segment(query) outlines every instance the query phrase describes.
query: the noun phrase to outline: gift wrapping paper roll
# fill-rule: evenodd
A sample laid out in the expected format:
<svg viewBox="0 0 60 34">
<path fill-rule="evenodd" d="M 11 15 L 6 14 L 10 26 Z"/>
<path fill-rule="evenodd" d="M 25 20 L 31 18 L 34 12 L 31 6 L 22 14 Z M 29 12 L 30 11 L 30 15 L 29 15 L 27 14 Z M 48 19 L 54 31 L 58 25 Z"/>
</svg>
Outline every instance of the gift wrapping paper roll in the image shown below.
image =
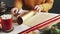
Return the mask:
<svg viewBox="0 0 60 34">
<path fill-rule="evenodd" d="M 19 18 L 17 20 L 19 24 L 21 24 L 25 22 L 36 14 L 36 12 L 34 11 L 28 11 L 28 12 L 21 16 L 19 16 Z M 15 20 L 16 16 L 15 18 L 13 17 L 16 22 L 16 18 Z"/>
</svg>

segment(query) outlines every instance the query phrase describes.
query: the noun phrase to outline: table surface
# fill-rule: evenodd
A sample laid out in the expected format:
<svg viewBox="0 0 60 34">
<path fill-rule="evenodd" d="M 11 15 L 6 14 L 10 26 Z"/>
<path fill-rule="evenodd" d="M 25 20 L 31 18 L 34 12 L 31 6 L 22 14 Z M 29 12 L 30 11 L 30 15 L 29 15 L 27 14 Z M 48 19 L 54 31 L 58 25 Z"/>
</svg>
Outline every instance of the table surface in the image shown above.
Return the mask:
<svg viewBox="0 0 60 34">
<path fill-rule="evenodd" d="M 25 30 L 29 28 L 31 28 L 27 26 L 22 24 L 20 25 L 19 25 L 16 23 L 13 24 L 14 30 L 8 33 L 2 32 L 0 32 L 0 34 L 16 34 Z"/>
<path fill-rule="evenodd" d="M 40 23 L 41 22 L 42 22 L 53 17 L 58 15 L 59 14 L 54 14 L 50 13 L 52 14 L 48 13 L 39 13 L 37 14 L 30 19 L 23 23 L 24 24 L 18 25 L 17 23 L 13 23 L 14 30 L 9 33 L 0 32 L 0 34 L 16 34 L 25 30 L 31 27 L 32 26 L 33 26 Z M 43 17 L 44 17 L 43 19 L 42 17 Z M 42 19 L 41 21 L 41 17 Z M 39 20 L 36 20 L 37 19 Z M 33 20 L 33 21 L 32 22 L 32 20 Z"/>
</svg>

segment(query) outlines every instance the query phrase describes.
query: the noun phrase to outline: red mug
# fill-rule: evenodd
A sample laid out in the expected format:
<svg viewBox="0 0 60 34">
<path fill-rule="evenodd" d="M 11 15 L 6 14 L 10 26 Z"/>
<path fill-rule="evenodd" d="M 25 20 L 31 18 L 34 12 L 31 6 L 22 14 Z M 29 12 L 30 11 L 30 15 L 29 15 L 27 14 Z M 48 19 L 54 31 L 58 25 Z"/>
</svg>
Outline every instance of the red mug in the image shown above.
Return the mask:
<svg viewBox="0 0 60 34">
<path fill-rule="evenodd" d="M 6 14 L 5 16 L 5 14 L 1 16 L 1 20 L 2 30 L 6 32 L 10 32 L 13 28 L 12 27 L 12 16 L 10 14 Z"/>
</svg>

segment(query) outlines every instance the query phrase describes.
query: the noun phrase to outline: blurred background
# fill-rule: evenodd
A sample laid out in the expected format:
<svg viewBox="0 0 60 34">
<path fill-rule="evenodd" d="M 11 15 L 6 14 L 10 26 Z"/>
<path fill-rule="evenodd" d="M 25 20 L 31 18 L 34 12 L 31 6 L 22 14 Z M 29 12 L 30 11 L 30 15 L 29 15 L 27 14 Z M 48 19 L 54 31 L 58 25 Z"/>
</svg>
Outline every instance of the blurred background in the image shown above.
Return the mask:
<svg viewBox="0 0 60 34">
<path fill-rule="evenodd" d="M 8 4 L 9 7 L 13 7 L 14 1 L 15 0 L 0 0 L 0 2 L 3 1 Z"/>
<path fill-rule="evenodd" d="M 54 3 L 53 8 L 48 12 L 55 13 L 59 13 L 60 15 L 60 0 L 54 0 Z"/>
<path fill-rule="evenodd" d="M 48 12 L 51 13 L 59 13 L 60 15 L 60 0 L 54 0 L 54 3 L 53 8 Z M 5 0 L 3 1 L 7 3 L 9 8 L 12 8 L 14 3 L 14 0 Z M 1 3 L 2 0 L 0 0 Z"/>
</svg>

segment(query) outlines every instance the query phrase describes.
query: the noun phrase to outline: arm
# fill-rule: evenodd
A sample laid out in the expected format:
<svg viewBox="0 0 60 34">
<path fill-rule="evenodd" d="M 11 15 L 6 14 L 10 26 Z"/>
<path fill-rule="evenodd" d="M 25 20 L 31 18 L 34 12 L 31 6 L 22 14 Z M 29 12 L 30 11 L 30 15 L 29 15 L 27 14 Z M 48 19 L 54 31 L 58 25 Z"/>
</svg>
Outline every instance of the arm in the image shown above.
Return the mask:
<svg viewBox="0 0 60 34">
<path fill-rule="evenodd" d="M 14 5 L 15 8 L 21 9 L 23 4 L 22 5 L 22 0 L 15 0 Z"/>
<path fill-rule="evenodd" d="M 46 3 L 39 5 L 42 11 L 48 12 L 48 9 L 49 11 L 52 7 L 54 2 L 54 0 L 47 0 Z"/>
</svg>

